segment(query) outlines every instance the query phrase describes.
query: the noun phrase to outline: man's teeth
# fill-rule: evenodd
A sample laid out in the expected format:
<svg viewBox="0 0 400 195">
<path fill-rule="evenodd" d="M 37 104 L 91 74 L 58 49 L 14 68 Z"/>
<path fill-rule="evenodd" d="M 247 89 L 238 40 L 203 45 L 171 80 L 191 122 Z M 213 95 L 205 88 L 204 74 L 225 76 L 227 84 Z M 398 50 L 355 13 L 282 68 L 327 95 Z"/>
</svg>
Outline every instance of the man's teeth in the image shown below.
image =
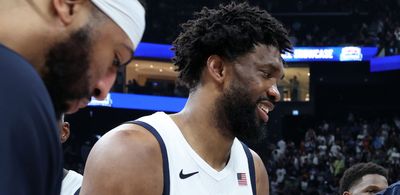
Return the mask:
<svg viewBox="0 0 400 195">
<path fill-rule="evenodd" d="M 266 107 L 262 105 L 258 106 L 265 112 L 268 114 L 269 113 L 269 109 Z"/>
</svg>

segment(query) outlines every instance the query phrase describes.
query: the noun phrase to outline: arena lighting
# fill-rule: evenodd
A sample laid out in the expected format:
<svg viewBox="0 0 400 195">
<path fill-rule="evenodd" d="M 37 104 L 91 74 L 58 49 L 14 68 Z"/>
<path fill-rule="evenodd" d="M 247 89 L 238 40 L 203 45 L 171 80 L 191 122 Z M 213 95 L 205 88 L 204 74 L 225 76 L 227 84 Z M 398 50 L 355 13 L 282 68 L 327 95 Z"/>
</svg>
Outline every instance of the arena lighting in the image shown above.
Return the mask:
<svg viewBox="0 0 400 195">
<path fill-rule="evenodd" d="M 142 110 L 160 111 L 173 112 L 178 112 L 182 110 L 188 98 L 168 97 L 163 96 L 143 95 L 132 94 L 114 93 L 110 93 L 105 100 L 101 101 L 92 98 L 91 102 L 87 105 L 92 106 L 105 106 L 115 108 L 129 109 Z"/>
<path fill-rule="evenodd" d="M 288 62 L 302 62 L 325 61 L 368 61 L 375 56 L 378 50 L 376 47 L 362 47 L 348 46 L 346 47 L 295 47 L 293 53 L 293 54 L 288 53 L 282 54 L 283 59 Z M 174 55 L 173 51 L 171 50 L 172 46 L 170 45 L 164 44 L 144 43 L 140 43 L 134 54 L 135 57 L 140 58 L 146 58 L 168 60 L 172 59 Z"/>
<path fill-rule="evenodd" d="M 292 115 L 294 116 L 298 116 L 299 115 L 299 111 L 297 110 L 292 110 Z"/>
<path fill-rule="evenodd" d="M 378 72 L 394 70 L 400 70 L 400 55 L 396 55 L 398 56 L 392 56 L 375 58 L 371 59 L 370 64 L 370 72 Z"/>
</svg>

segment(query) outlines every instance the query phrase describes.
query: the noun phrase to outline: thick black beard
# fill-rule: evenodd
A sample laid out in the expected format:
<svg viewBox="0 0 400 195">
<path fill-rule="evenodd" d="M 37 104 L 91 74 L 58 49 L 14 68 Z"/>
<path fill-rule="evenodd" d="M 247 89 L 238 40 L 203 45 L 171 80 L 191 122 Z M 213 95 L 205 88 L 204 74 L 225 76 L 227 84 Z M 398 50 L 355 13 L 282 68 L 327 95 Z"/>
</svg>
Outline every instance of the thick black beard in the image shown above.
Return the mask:
<svg viewBox="0 0 400 195">
<path fill-rule="evenodd" d="M 55 45 L 50 49 L 46 57 L 45 68 L 42 74 L 43 80 L 52 99 L 56 114 L 58 120 L 63 112 L 64 114 L 68 109 L 67 101 L 80 99 L 83 98 L 90 98 L 91 94 L 89 84 L 89 58 L 91 45 L 89 29 L 87 25 L 72 34 L 69 39 Z"/>
<path fill-rule="evenodd" d="M 228 90 L 221 95 L 217 100 L 215 106 L 215 110 L 214 118 L 218 127 L 219 127 L 224 135 L 237 138 L 243 141 L 258 142 L 265 138 L 267 130 L 266 127 L 266 123 L 259 118 L 257 114 L 257 103 L 262 99 L 260 99 L 255 102 L 252 100 L 248 89 L 242 86 L 237 82 L 233 82 Z"/>
</svg>

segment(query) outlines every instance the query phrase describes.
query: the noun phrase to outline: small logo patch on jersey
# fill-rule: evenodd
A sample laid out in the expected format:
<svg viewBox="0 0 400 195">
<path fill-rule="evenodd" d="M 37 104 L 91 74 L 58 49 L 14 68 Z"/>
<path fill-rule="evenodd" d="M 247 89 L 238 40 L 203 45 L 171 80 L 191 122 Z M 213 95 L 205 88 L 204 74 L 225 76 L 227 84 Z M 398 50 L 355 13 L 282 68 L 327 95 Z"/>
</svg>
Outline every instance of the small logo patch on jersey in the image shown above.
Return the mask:
<svg viewBox="0 0 400 195">
<path fill-rule="evenodd" d="M 239 186 L 247 186 L 247 182 L 246 173 L 237 173 L 237 178 Z"/>
<path fill-rule="evenodd" d="M 185 179 L 194 175 L 200 172 L 198 172 L 198 171 L 190 173 L 184 174 L 183 172 L 183 168 L 180 172 L 179 176 L 181 179 Z"/>
</svg>

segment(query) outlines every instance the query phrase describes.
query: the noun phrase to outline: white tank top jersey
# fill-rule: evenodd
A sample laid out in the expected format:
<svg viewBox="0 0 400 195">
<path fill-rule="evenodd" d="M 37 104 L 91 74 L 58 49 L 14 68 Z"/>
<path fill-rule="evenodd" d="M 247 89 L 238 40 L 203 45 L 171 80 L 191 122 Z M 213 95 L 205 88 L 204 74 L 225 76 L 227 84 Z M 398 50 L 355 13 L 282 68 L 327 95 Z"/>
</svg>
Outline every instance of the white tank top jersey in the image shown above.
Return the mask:
<svg viewBox="0 0 400 195">
<path fill-rule="evenodd" d="M 135 121 L 128 122 L 142 126 L 151 132 L 159 142 L 163 158 L 164 190 L 163 195 L 251 195 L 255 195 L 256 190 L 254 166 L 253 158 L 247 146 L 235 138 L 231 150 L 230 158 L 225 168 L 221 171 L 217 171 L 204 161 L 191 147 L 184 137 L 180 130 L 171 118 L 163 112 L 158 112 L 152 115 L 143 117 Z"/>
<path fill-rule="evenodd" d="M 68 173 L 62 181 L 61 191 L 60 195 L 78 195 L 82 184 L 83 176 L 76 172 L 71 170 L 69 170 Z"/>
</svg>

